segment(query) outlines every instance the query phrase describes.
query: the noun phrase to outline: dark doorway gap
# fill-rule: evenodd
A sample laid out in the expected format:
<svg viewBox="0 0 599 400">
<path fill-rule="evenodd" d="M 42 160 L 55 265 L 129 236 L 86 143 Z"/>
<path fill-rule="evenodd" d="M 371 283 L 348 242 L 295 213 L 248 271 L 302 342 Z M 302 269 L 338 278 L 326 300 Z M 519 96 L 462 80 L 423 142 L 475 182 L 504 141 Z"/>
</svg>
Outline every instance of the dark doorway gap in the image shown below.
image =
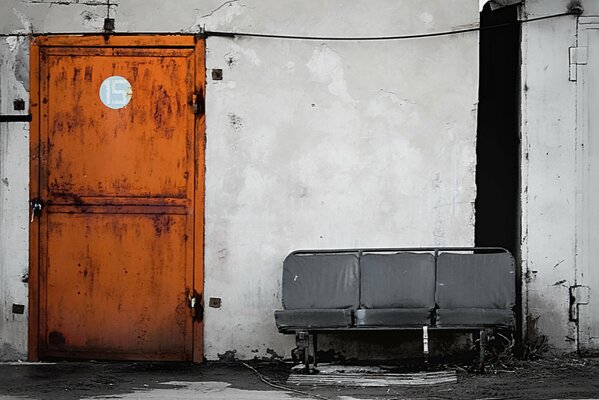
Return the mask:
<svg viewBox="0 0 599 400">
<path fill-rule="evenodd" d="M 516 338 L 519 342 L 522 337 L 522 303 L 521 270 L 519 266 L 520 253 L 519 249 L 520 239 L 520 138 L 519 134 L 520 116 L 520 74 L 521 70 L 520 51 L 521 46 L 520 25 L 518 21 L 518 5 L 492 10 L 487 2 L 480 15 L 482 27 L 508 23 L 500 28 L 484 29 L 480 31 L 480 72 L 477 138 L 477 163 L 476 174 L 477 196 L 475 204 L 475 246 L 499 246 L 507 249 L 516 257 L 516 304 L 517 326 Z"/>
<path fill-rule="evenodd" d="M 476 210 L 475 239 L 476 246 L 502 246 L 517 256 L 519 240 L 519 156 L 520 152 L 519 129 L 520 36 L 520 25 L 516 23 L 502 27 L 480 31 L 480 75 L 477 136 L 477 165 L 476 174 L 477 196 L 475 206 Z M 502 8 L 492 11 L 488 2 L 481 13 L 481 27 L 517 21 L 518 9 L 517 5 Z"/>
</svg>

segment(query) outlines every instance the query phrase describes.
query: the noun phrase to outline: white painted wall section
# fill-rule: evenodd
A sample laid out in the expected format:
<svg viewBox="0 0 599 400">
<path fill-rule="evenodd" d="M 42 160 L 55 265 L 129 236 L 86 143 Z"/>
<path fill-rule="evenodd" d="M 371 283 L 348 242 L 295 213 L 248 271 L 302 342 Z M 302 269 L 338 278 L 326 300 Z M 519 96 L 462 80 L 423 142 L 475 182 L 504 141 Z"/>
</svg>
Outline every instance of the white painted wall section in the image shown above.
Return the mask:
<svg viewBox="0 0 599 400">
<path fill-rule="evenodd" d="M 572 351 L 577 349 L 576 325 L 569 321 L 569 287 L 575 284 L 576 228 L 576 83 L 569 81 L 569 69 L 568 48 L 576 46 L 576 16 L 567 16 L 522 24 L 522 181 L 522 264 L 524 284 L 524 314 L 527 318 L 528 330 L 548 337 L 551 346 L 559 350 Z M 534 18 L 567 12 L 570 2 L 563 0 L 527 0 L 523 18 Z M 585 15 L 599 12 L 598 2 L 584 1 Z"/>
<path fill-rule="evenodd" d="M 206 351 L 208 358 L 216 358 L 226 350 L 236 350 L 239 358 L 261 355 L 269 348 L 286 357 L 293 344 L 276 333 L 271 311 L 280 307 L 280 280 L 282 259 L 291 251 L 298 248 L 459 244 L 470 245 L 473 240 L 473 218 L 477 84 L 477 34 L 413 41 L 354 43 L 208 38 L 207 69 L 223 68 L 223 80 L 207 82 L 206 257 L 206 297 L 221 297 L 223 308 L 206 310 Z M 262 30 L 295 34 L 327 33 L 323 30 L 295 31 L 292 16 L 290 26 Z M 329 20 L 330 33 L 346 36 L 368 33 L 341 29 Z M 389 32 L 385 24 L 382 31 L 371 26 L 368 34 Z M 477 19 L 475 3 L 470 19 Z"/>
<path fill-rule="evenodd" d="M 205 298 L 222 297 L 222 307 L 206 309 L 205 347 L 208 360 L 231 351 L 240 359 L 276 355 L 289 356 L 292 340 L 277 333 L 272 312 L 280 306 L 280 283 L 283 258 L 296 248 L 379 246 L 473 245 L 474 230 L 476 115 L 478 84 L 478 32 L 440 37 L 402 41 L 347 42 L 208 37 L 206 44 L 207 87 L 206 110 L 206 177 Z M 359 1 L 307 1 L 286 3 L 274 0 L 192 1 L 124 0 L 111 2 L 110 16 L 115 18 L 117 32 L 166 32 L 197 33 L 201 29 L 211 30 L 317 36 L 381 36 L 434 32 L 478 26 L 478 0 L 420 1 L 405 0 Z M 7 0 L 10 13 L 0 16 L 0 32 L 98 32 L 108 8 L 102 0 L 97 5 Z M 27 216 L 23 213 L 9 215 L 14 226 L 27 226 Z M 21 143 L 12 157 L 27 161 L 27 149 Z M 211 80 L 212 68 L 223 69 L 222 81 Z M 27 188 L 27 175 L 17 178 L 17 187 Z M 7 287 L 24 284 L 1 278 Z M 26 264 L 26 247 L 17 251 Z M 3 101 L 12 101 L 6 92 L 2 93 Z M 13 194 L 10 202 L 21 201 Z M 25 321 L 18 328 L 26 332 Z"/>
<path fill-rule="evenodd" d="M 28 273 L 28 255 L 29 149 L 29 127 L 27 123 L 0 123 L 0 359 L 25 359 L 27 354 L 27 326 L 26 319 L 28 307 L 28 289 L 26 284 Z M 19 114 L 13 108 L 13 100 L 19 98 L 28 102 L 28 40 L 24 38 L 0 38 L 0 114 Z M 25 305 L 25 314 L 13 314 L 12 304 Z"/>
</svg>

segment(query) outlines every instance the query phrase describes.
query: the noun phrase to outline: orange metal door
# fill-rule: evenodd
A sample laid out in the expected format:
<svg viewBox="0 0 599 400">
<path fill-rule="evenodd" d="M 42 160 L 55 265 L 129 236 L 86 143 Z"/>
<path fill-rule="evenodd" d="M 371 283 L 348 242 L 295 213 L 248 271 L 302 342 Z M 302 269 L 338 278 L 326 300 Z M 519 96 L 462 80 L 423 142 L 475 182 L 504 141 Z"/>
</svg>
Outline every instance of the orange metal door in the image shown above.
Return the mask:
<svg viewBox="0 0 599 400">
<path fill-rule="evenodd" d="M 32 104 L 40 119 L 33 124 L 38 133 L 32 136 L 33 168 L 38 168 L 39 176 L 32 188 L 32 201 L 41 204 L 41 213 L 33 218 L 33 241 L 32 266 L 37 268 L 37 331 L 40 357 L 154 360 L 190 360 L 201 358 L 201 316 L 196 309 L 201 306 L 202 278 L 203 154 L 203 118 L 197 117 L 192 103 L 203 87 L 203 59 L 193 38 L 180 38 L 174 47 L 151 38 L 63 38 L 38 39 L 34 57 L 39 57 L 39 104 Z M 198 303 L 195 311 L 190 307 L 192 302 Z"/>
</svg>

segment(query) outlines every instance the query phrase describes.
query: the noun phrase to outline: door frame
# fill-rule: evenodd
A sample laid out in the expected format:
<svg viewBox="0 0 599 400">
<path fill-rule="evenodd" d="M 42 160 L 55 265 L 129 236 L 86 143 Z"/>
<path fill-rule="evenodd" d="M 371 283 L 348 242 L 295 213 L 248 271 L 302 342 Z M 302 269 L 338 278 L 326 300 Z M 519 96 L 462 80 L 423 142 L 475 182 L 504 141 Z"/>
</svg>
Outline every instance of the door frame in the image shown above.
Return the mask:
<svg viewBox="0 0 599 400">
<path fill-rule="evenodd" d="M 42 125 L 41 102 L 48 100 L 40 98 L 40 87 L 41 69 L 40 48 L 45 47 L 108 47 L 175 48 L 179 47 L 193 48 L 195 53 L 195 82 L 194 91 L 198 97 L 196 101 L 202 102 L 205 91 L 205 42 L 203 38 L 192 35 L 94 35 L 45 35 L 33 37 L 30 42 L 30 112 L 32 119 L 30 126 L 30 204 L 34 199 L 38 199 L 41 193 L 40 181 L 41 163 L 41 129 Z M 193 289 L 201 295 L 201 304 L 203 308 L 204 276 L 204 214 L 205 180 L 205 114 L 202 107 L 200 113 L 196 114 L 194 130 L 194 166 L 195 170 L 194 197 Z M 41 338 L 40 313 L 40 284 L 41 280 L 40 259 L 43 255 L 40 250 L 41 219 L 29 224 L 29 308 L 28 333 L 28 360 L 33 361 L 40 361 L 39 346 Z M 204 322 L 193 320 L 192 357 L 193 362 L 202 362 L 204 354 Z"/>
</svg>

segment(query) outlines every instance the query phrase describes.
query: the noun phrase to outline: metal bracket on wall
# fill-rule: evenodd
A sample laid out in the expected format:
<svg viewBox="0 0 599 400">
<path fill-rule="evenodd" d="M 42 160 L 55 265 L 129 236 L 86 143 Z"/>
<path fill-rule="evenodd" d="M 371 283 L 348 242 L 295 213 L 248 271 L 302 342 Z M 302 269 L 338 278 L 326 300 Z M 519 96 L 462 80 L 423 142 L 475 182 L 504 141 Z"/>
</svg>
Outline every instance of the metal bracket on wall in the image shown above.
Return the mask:
<svg viewBox="0 0 599 400">
<path fill-rule="evenodd" d="M 569 317 L 570 321 L 578 321 L 578 305 L 584 305 L 589 303 L 590 294 L 588 286 L 572 286 L 569 288 L 570 302 Z"/>
<path fill-rule="evenodd" d="M 570 66 L 569 71 L 569 81 L 577 81 L 577 65 L 586 65 L 588 61 L 588 47 L 569 47 L 569 62 Z"/>
<path fill-rule="evenodd" d="M 0 122 L 31 122 L 32 118 L 32 114 L 28 114 L 24 115 L 0 115 Z"/>
</svg>

